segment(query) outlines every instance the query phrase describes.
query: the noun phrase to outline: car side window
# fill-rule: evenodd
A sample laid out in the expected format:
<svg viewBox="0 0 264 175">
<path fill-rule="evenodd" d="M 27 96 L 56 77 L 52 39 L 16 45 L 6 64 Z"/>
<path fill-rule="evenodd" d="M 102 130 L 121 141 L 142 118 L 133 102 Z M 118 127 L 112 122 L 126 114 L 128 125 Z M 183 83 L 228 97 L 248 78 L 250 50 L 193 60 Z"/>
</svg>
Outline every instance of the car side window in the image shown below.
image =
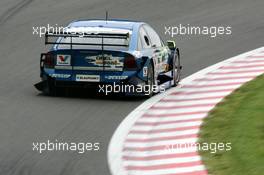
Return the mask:
<svg viewBox="0 0 264 175">
<path fill-rule="evenodd" d="M 138 42 L 137 46 L 138 50 L 142 50 L 142 44 L 141 37 L 138 37 Z"/>
<path fill-rule="evenodd" d="M 159 36 L 154 30 L 153 28 L 152 28 L 148 25 L 144 25 L 144 27 L 147 33 L 150 38 L 150 42 L 152 43 L 152 47 L 160 47 L 162 46 L 162 42 Z"/>
<path fill-rule="evenodd" d="M 142 40 L 142 47 L 145 48 L 151 48 L 151 44 L 149 38 L 149 37 L 143 27 L 141 27 L 139 31 L 141 42 Z"/>
</svg>

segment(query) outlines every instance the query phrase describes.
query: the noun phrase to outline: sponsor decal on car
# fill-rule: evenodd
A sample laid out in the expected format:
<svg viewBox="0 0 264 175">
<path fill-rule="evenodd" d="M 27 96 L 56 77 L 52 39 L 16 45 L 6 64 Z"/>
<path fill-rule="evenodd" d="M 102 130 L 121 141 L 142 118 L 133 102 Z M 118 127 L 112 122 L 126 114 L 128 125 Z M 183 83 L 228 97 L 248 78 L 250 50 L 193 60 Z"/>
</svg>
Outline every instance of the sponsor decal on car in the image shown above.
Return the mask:
<svg viewBox="0 0 264 175">
<path fill-rule="evenodd" d="M 98 75 L 85 75 L 77 74 L 76 77 L 76 81 L 83 82 L 100 82 L 100 76 Z"/>
<path fill-rule="evenodd" d="M 67 66 L 71 65 L 71 55 L 57 55 L 56 64 L 60 66 Z"/>
<path fill-rule="evenodd" d="M 49 75 L 53 78 L 68 78 L 72 75 L 68 74 L 51 74 Z"/>
<path fill-rule="evenodd" d="M 96 56 L 87 56 L 85 59 L 87 62 L 93 64 L 97 66 L 103 66 L 103 65 L 111 67 L 119 66 L 123 66 L 123 62 L 119 61 L 124 58 L 120 57 L 114 57 L 111 55 L 98 55 Z"/>
<path fill-rule="evenodd" d="M 106 79 L 113 80 L 123 80 L 128 78 L 128 76 L 105 76 Z"/>
</svg>

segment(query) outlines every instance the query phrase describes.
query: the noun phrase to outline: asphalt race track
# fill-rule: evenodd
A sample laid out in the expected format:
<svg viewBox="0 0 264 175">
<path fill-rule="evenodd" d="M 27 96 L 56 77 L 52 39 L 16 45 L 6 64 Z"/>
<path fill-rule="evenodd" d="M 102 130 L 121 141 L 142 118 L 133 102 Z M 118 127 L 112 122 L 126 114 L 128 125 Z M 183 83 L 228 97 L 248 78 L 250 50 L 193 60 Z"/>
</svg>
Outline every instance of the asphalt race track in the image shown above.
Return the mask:
<svg viewBox="0 0 264 175">
<path fill-rule="evenodd" d="M 67 0 L 16 0 L 0 0 L 0 7 L 0 106 L 0 175 L 79 175 L 108 175 L 109 171 L 107 163 L 107 147 L 110 139 L 115 130 L 127 114 L 144 101 L 144 99 L 132 98 L 127 99 L 114 97 L 106 98 L 88 94 L 83 97 L 79 94 L 68 97 L 50 97 L 44 96 L 34 89 L 33 84 L 39 81 L 39 54 L 45 51 L 44 39 L 32 35 L 32 27 L 50 24 L 65 25 L 74 19 L 104 18 L 105 10 L 108 10 L 111 18 L 125 18 L 145 21 L 150 24 L 163 36 L 165 40 L 170 38 L 164 36 L 164 26 L 174 26 L 180 23 L 203 26 L 209 26 L 228 25 L 232 27 L 232 35 L 213 38 L 206 36 L 179 36 L 176 41 L 181 49 L 184 70 L 183 75 L 184 77 L 212 64 L 255 48 L 263 46 L 264 18 L 264 0 L 191 0 L 168 0 L 164 1 L 152 0 L 133 1 L 125 0 L 108 1 L 104 0 L 77 0 L 73 1 Z M 66 152 L 46 152 L 42 154 L 32 151 L 32 142 L 43 142 L 48 140 L 57 139 L 61 141 L 90 142 L 100 142 L 100 151 L 82 154 Z"/>
</svg>

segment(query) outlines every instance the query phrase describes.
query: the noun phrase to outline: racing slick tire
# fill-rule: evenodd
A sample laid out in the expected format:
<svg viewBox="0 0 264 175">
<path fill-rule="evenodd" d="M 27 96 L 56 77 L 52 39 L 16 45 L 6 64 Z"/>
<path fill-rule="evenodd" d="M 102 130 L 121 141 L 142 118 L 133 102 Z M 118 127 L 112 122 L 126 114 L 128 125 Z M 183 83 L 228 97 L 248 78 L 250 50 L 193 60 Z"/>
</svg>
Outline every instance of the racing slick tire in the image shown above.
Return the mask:
<svg viewBox="0 0 264 175">
<path fill-rule="evenodd" d="M 179 82 L 181 78 L 181 71 L 180 56 L 179 49 L 175 49 L 173 57 L 172 68 L 173 83 L 173 87 L 178 85 Z"/>
<path fill-rule="evenodd" d="M 46 86 L 44 87 L 43 92 L 45 95 L 54 96 L 58 96 L 59 92 L 60 92 L 58 87 L 56 87 L 55 82 L 53 79 L 49 78 L 46 82 Z"/>
<path fill-rule="evenodd" d="M 154 92 L 153 90 L 154 80 L 154 76 L 153 65 L 151 64 L 149 64 L 148 69 L 147 76 L 147 80 L 146 85 L 148 86 L 147 91 L 145 91 L 146 96 L 149 97 L 153 96 Z"/>
</svg>

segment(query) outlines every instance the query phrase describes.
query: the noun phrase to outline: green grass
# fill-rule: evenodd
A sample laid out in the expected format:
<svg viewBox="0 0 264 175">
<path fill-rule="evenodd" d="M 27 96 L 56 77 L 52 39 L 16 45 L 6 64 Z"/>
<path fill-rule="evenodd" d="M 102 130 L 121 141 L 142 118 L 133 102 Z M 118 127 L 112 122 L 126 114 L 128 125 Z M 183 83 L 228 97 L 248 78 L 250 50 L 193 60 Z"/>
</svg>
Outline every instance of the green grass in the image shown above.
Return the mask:
<svg viewBox="0 0 264 175">
<path fill-rule="evenodd" d="M 230 142 L 232 147 L 231 151 L 218 151 L 217 153 L 213 154 L 208 151 L 200 151 L 204 163 L 208 170 L 209 174 L 216 175 L 264 175 L 264 77 L 263 75 L 250 82 L 240 88 L 226 98 L 220 103 L 217 106 L 209 115 L 205 120 L 201 129 L 199 142 L 204 143 L 226 143 Z"/>
</svg>

